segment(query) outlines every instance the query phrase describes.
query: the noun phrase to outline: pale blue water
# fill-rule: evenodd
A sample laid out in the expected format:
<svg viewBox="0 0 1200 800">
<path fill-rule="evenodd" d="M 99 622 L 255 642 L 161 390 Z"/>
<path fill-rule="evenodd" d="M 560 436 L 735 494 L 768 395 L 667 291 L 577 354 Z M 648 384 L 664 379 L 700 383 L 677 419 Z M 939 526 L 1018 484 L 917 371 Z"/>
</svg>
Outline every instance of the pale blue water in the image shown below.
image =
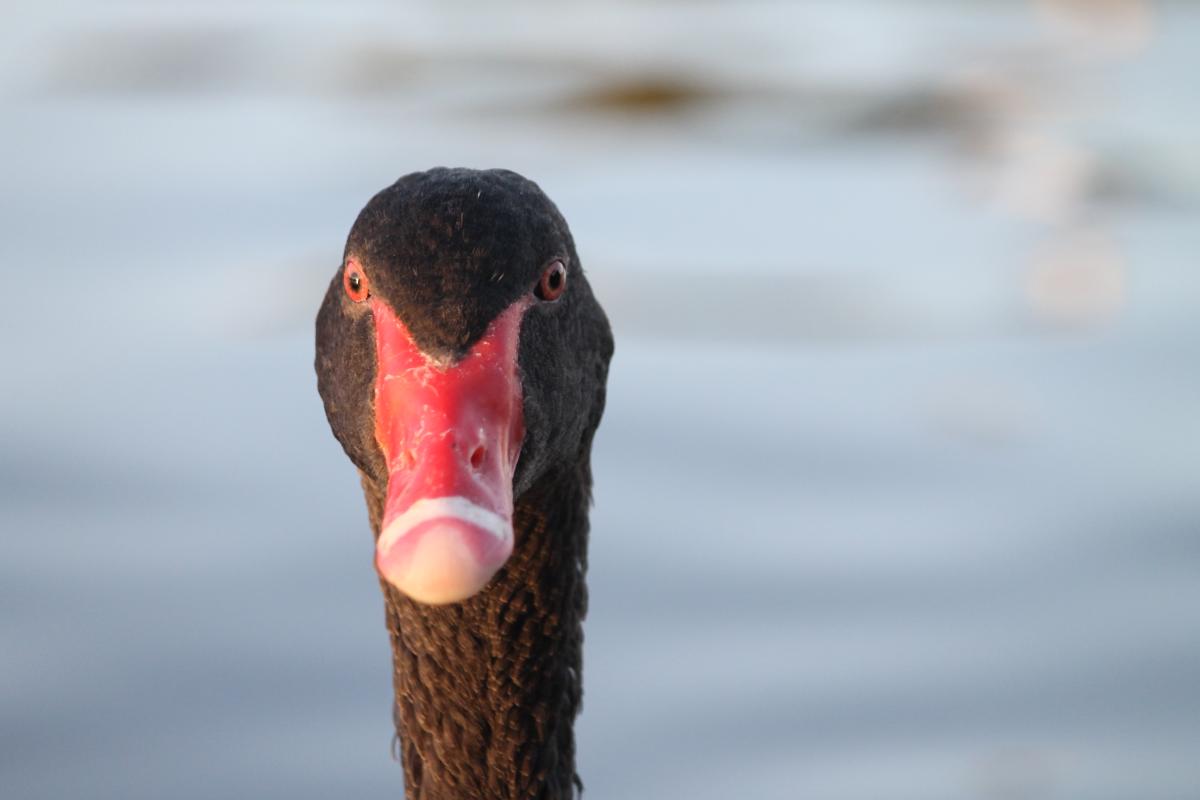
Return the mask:
<svg viewBox="0 0 1200 800">
<path fill-rule="evenodd" d="M 0 325 L 0 791 L 2 798 L 301 798 L 398 796 L 401 770 L 390 758 L 390 665 L 367 524 L 354 472 L 327 431 L 311 372 L 311 320 L 353 217 L 369 195 L 401 173 L 439 163 L 508 166 L 536 178 L 564 211 L 619 338 L 607 416 L 597 442 L 584 712 L 577 729 L 587 797 L 923 798 L 1194 798 L 1200 791 L 1200 293 L 1196 95 L 1186 92 L 1200 19 L 1190 5 L 1168 4 L 1088 28 L 1020 4 L 641 4 L 419 5 L 73 6 L 20 14 L 4 34 L 2 256 L 6 298 Z M 656 80 L 683 92 L 677 104 L 639 109 L 597 96 Z"/>
</svg>

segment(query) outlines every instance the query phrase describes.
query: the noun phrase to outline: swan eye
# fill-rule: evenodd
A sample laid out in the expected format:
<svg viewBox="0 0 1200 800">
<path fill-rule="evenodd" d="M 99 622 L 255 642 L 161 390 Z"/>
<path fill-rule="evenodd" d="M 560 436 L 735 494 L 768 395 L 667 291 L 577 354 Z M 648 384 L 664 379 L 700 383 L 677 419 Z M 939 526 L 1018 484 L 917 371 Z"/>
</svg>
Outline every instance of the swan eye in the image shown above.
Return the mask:
<svg viewBox="0 0 1200 800">
<path fill-rule="evenodd" d="M 367 277 L 355 261 L 348 261 L 343 274 L 343 284 L 348 297 L 355 302 L 363 302 L 369 294 Z"/>
<path fill-rule="evenodd" d="M 558 299 L 565 291 L 567 279 L 566 269 L 562 261 L 556 260 L 546 268 L 541 277 L 535 292 L 536 296 L 543 301 L 550 302 Z"/>
</svg>

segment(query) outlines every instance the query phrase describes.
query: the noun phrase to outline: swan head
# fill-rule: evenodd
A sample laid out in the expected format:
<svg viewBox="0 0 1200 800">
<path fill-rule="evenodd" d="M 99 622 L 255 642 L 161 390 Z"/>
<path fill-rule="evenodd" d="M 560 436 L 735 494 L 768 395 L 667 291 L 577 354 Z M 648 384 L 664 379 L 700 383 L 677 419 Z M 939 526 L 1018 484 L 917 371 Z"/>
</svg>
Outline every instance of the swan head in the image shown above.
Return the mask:
<svg viewBox="0 0 1200 800">
<path fill-rule="evenodd" d="M 381 504 L 374 562 L 384 580 L 418 602 L 437 604 L 461 601 L 483 590 L 519 545 L 512 526 L 515 501 L 550 470 L 586 468 L 586 455 L 603 407 L 605 377 L 613 346 L 608 324 L 584 277 L 570 232 L 556 207 L 533 182 L 507 170 L 438 169 L 407 175 L 374 196 L 357 217 L 317 318 L 316 368 L 319 388 L 333 432 Z"/>
</svg>

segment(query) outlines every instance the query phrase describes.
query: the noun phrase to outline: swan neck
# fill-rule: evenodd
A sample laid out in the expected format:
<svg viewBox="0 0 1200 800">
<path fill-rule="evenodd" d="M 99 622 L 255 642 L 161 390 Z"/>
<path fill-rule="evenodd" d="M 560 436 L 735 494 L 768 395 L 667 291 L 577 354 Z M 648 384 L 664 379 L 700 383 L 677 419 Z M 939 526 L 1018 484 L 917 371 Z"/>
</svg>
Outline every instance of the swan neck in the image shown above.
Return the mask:
<svg viewBox="0 0 1200 800">
<path fill-rule="evenodd" d="M 516 501 L 514 517 L 515 545 L 513 556 L 483 591 L 463 602 L 442 607 L 416 604 L 381 580 L 393 650 L 396 730 L 408 800 L 434 800 L 470 798 L 573 798 L 581 787 L 576 775 L 573 726 L 581 698 L 582 622 L 586 609 L 585 573 L 590 479 L 586 466 L 548 475 Z"/>
</svg>

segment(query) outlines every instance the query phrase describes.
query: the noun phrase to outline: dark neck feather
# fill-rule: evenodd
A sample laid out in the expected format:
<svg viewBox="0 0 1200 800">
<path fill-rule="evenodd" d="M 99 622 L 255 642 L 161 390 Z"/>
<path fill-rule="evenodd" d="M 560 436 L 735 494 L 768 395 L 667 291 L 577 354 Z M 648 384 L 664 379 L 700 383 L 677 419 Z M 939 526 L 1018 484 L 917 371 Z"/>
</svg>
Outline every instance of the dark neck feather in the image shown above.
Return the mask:
<svg viewBox="0 0 1200 800">
<path fill-rule="evenodd" d="M 590 479 L 586 465 L 548 475 L 518 500 L 514 514 L 515 546 L 513 556 L 483 592 L 462 603 L 442 607 L 416 604 L 382 581 L 394 662 L 395 722 L 401 750 L 408 800 L 515 799 L 557 800 L 574 797 L 580 785 L 576 775 L 573 724 L 580 706 L 582 626 L 587 601 L 585 579 Z M 373 528 L 378 533 L 382 495 L 364 479 Z"/>
</svg>

